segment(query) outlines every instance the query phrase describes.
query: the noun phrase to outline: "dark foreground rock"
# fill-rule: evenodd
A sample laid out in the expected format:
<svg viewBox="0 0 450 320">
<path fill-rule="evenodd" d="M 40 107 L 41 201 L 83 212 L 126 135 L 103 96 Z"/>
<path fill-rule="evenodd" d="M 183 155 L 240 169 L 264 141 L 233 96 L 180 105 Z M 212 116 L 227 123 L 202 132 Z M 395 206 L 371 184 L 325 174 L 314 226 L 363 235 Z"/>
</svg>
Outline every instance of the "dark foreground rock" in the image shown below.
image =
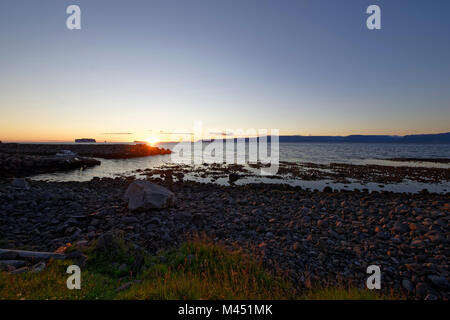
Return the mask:
<svg viewBox="0 0 450 320">
<path fill-rule="evenodd" d="M 102 164 L 99 160 L 88 158 L 77 157 L 69 158 L 64 158 L 53 156 L 36 156 L 20 154 L 16 154 L 0 153 L 0 178 L 25 177 L 36 174 L 63 171 L 68 171 L 76 169 L 91 167 Z"/>
<path fill-rule="evenodd" d="M 417 299 L 446 299 L 450 297 L 448 256 L 450 256 L 449 245 L 450 194 L 416 194 L 349 192 L 313 192 L 283 185 L 260 184 L 229 187 L 189 182 L 156 181 L 177 195 L 175 207 L 154 211 L 133 212 L 128 209 L 128 202 L 122 197 L 133 179 L 112 179 L 95 179 L 89 182 L 70 182 L 62 183 L 30 182 L 30 189 L 18 189 L 8 184 L 0 185 L 0 248 L 23 248 L 40 251 L 52 251 L 68 243 L 89 243 L 98 239 L 97 245 L 108 248 L 107 233 L 121 230 L 125 239 L 150 252 L 176 246 L 197 234 L 205 234 L 215 241 L 221 241 L 228 245 L 238 245 L 261 255 L 266 266 L 284 269 L 299 287 L 340 282 L 364 286 L 367 278 L 366 270 L 368 265 L 380 265 L 382 273 L 382 290 L 398 292 Z"/>
<path fill-rule="evenodd" d="M 32 251 L 16 250 L 0 249 L 0 271 L 5 271 L 14 274 L 29 272 L 37 273 L 43 271 L 46 267 L 47 262 L 51 259 L 55 259 L 62 260 L 66 259 L 66 255 L 58 253 L 50 252 L 38 252 Z"/>
<path fill-rule="evenodd" d="M 126 144 L 54 144 L 30 144 L 4 143 L 0 145 L 0 153 L 28 155 L 52 156 L 61 150 L 69 150 L 77 154 L 82 157 L 89 157 L 111 159 L 122 159 L 148 156 L 164 154 L 169 154 L 172 152 L 167 149 L 155 147 L 143 144 L 130 145 Z"/>
</svg>

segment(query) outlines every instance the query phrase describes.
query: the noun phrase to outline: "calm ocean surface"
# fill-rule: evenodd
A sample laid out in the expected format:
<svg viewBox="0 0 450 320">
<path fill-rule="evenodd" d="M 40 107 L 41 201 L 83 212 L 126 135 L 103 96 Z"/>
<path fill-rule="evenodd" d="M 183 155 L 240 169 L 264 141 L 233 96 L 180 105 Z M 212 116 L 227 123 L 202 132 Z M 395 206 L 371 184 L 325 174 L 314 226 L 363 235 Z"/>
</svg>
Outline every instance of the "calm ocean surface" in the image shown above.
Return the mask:
<svg viewBox="0 0 450 320">
<path fill-rule="evenodd" d="M 429 166 L 445 168 L 450 168 L 448 164 L 397 162 L 382 160 L 388 158 L 450 158 L 450 145 L 444 144 L 376 144 L 340 143 L 280 143 L 280 161 L 322 163 L 320 164 L 337 163 L 368 164 L 420 166 Z M 42 174 L 31 178 L 35 180 L 62 181 L 88 181 L 95 177 L 115 177 L 123 175 L 132 175 L 136 169 L 156 168 L 162 165 L 172 163 L 170 154 L 121 160 L 100 159 L 102 164 L 93 168 L 62 173 Z M 326 185 L 333 185 L 337 188 L 341 187 L 351 189 L 356 188 L 366 188 L 376 190 L 377 184 L 369 184 L 361 185 L 357 183 L 344 185 L 335 184 L 325 181 L 277 181 L 277 179 L 267 179 L 262 177 L 255 179 L 240 179 L 238 183 L 262 182 L 271 183 L 283 182 L 308 188 L 320 188 Z M 450 189 L 449 183 L 431 185 L 411 182 L 387 185 L 383 190 L 415 192 L 427 188 L 431 191 L 442 192 Z M 172 143 L 164 143 L 159 146 L 171 149 L 176 145 Z M 217 183 L 227 183 L 219 179 Z"/>
</svg>

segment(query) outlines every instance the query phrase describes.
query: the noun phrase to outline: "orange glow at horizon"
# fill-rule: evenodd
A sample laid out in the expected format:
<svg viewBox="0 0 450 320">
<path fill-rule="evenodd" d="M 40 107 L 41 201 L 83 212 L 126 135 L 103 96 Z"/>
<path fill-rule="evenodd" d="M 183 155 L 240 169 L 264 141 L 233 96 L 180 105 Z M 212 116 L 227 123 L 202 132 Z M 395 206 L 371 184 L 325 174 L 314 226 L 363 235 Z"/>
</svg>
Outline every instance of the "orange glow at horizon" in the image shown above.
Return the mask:
<svg viewBox="0 0 450 320">
<path fill-rule="evenodd" d="M 154 145 L 159 142 L 160 142 L 160 139 L 156 138 L 158 137 L 151 136 L 153 137 L 149 137 L 144 141 L 147 141 L 149 144 Z"/>
</svg>

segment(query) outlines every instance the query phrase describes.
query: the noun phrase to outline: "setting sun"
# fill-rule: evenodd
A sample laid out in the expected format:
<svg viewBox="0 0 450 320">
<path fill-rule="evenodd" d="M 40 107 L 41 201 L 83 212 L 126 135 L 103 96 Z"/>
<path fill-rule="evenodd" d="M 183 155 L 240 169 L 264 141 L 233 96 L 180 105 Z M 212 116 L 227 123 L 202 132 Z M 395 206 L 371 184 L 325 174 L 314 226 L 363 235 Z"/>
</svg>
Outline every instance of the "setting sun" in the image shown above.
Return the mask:
<svg viewBox="0 0 450 320">
<path fill-rule="evenodd" d="M 158 138 L 154 137 L 150 137 L 145 140 L 152 145 L 153 145 L 159 142 L 160 140 Z"/>
</svg>

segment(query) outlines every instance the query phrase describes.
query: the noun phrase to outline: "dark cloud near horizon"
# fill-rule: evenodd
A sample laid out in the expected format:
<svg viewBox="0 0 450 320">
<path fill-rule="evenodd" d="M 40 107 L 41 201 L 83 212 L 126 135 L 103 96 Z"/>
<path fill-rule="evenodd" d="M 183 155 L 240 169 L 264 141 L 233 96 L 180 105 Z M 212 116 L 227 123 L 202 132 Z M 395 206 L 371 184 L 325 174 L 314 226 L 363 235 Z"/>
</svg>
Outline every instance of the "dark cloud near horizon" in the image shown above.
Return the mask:
<svg viewBox="0 0 450 320">
<path fill-rule="evenodd" d="M 232 134 L 234 133 L 217 132 L 209 132 L 209 134 L 214 135 L 230 136 L 234 135 Z"/>
<path fill-rule="evenodd" d="M 167 132 L 162 130 L 161 129 L 160 134 L 166 134 L 181 135 L 185 134 L 186 135 L 192 135 L 195 133 L 189 132 Z"/>
</svg>

